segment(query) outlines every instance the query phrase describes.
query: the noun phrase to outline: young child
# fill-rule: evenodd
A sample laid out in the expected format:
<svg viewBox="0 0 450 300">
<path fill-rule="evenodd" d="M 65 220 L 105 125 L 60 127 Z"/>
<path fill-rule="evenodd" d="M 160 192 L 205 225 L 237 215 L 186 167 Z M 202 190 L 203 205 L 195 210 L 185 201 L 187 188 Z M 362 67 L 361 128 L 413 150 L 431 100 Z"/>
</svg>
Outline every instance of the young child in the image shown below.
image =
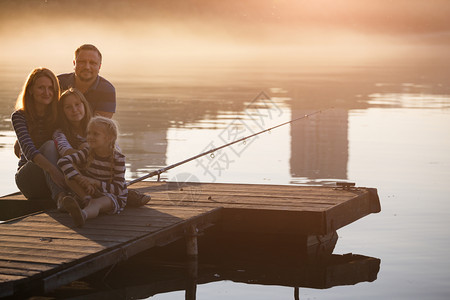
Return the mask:
<svg viewBox="0 0 450 300">
<path fill-rule="evenodd" d="M 125 181 L 125 157 L 115 146 L 118 134 L 118 128 L 113 120 L 103 117 L 94 117 L 90 121 L 87 127 L 87 141 L 90 146 L 74 153 L 63 157 L 58 161 L 58 165 L 64 173 L 68 185 L 80 199 L 80 205 L 75 198 L 68 196 L 63 198 L 63 208 L 70 213 L 76 226 L 79 227 L 83 226 L 86 220 L 97 217 L 100 213 L 120 213 L 126 205 L 127 193 L 127 189 Z"/>
</svg>

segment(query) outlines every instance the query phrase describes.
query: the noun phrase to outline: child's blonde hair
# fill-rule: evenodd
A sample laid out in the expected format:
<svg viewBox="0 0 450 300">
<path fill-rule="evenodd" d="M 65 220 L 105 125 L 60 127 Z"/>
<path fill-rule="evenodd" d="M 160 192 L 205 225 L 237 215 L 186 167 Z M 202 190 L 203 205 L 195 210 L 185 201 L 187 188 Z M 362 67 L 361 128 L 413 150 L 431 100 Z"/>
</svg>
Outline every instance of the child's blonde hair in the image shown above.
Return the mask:
<svg viewBox="0 0 450 300">
<path fill-rule="evenodd" d="M 104 128 L 107 136 L 111 138 L 109 148 L 111 152 L 110 158 L 111 160 L 111 175 L 110 182 L 112 182 L 114 175 L 114 157 L 116 152 L 120 152 L 116 144 L 116 141 L 118 137 L 119 133 L 118 127 L 117 123 L 113 120 L 105 117 L 97 116 L 92 118 L 89 122 L 87 126 L 88 130 L 92 126 L 100 126 Z M 87 159 L 86 168 L 91 164 L 94 156 L 92 149 L 91 148 Z"/>
<path fill-rule="evenodd" d="M 89 128 L 96 125 L 100 126 L 104 128 L 106 132 L 106 135 L 111 138 L 110 147 L 112 153 L 113 153 L 116 147 L 115 146 L 118 136 L 119 132 L 117 123 L 113 120 L 105 117 L 99 116 L 94 116 L 89 122 L 87 126 L 87 128 Z"/>
</svg>

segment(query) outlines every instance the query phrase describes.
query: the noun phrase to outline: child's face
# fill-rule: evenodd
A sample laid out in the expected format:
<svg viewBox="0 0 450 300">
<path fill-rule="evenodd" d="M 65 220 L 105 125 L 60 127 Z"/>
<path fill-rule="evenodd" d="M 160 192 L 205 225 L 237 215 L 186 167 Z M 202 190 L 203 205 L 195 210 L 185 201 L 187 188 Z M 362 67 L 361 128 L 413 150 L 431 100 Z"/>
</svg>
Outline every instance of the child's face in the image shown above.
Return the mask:
<svg viewBox="0 0 450 300">
<path fill-rule="evenodd" d="M 63 105 L 63 110 L 66 117 L 71 123 L 76 123 L 81 121 L 85 115 L 85 109 L 83 104 L 79 98 L 72 94 L 73 95 L 68 95 L 65 99 Z"/>
<path fill-rule="evenodd" d="M 87 129 L 87 141 L 89 144 L 90 148 L 94 150 L 98 150 L 109 149 L 111 141 L 111 138 L 107 136 L 105 128 L 101 125 L 91 124 Z"/>
</svg>

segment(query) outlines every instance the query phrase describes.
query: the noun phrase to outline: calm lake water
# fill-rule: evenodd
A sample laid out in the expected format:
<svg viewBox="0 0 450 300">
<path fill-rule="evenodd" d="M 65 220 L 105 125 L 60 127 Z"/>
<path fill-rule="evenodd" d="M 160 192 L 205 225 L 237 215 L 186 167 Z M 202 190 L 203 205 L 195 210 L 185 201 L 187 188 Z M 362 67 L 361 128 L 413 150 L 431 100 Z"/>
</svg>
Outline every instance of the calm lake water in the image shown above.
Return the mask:
<svg viewBox="0 0 450 300">
<path fill-rule="evenodd" d="M 450 262 L 448 251 L 450 244 L 450 200 L 450 67 L 434 61 L 449 62 L 448 56 L 438 59 L 416 63 L 380 64 L 329 67 L 319 65 L 306 68 L 292 66 L 251 63 L 222 64 L 192 67 L 187 65 L 166 71 L 150 71 L 134 76 L 112 69 L 101 73 L 116 86 L 118 101 L 116 118 L 121 128 L 119 143 L 128 160 L 127 179 L 134 179 L 151 171 L 180 161 L 202 152 L 268 127 L 311 113 L 320 112 L 312 116 L 273 130 L 241 143 L 171 170 L 162 177 L 167 180 L 196 180 L 204 182 L 225 182 L 300 185 L 330 185 L 339 180 L 349 180 L 360 186 L 377 188 L 382 208 L 380 213 L 370 215 L 339 230 L 334 254 L 352 253 L 380 259 L 381 263 L 376 280 L 369 282 L 363 281 L 353 285 L 339 285 L 324 289 L 300 286 L 299 299 L 450 299 Z M 0 75 L 0 191 L 2 195 L 16 191 L 13 179 L 17 163 L 12 150 L 15 138 L 9 119 L 18 93 L 28 73 L 34 66 L 18 66 L 2 63 Z M 196 299 L 294 299 L 294 289 L 290 286 L 237 283 L 227 279 L 197 285 Z M 152 299 L 185 299 L 185 290 L 150 295 Z M 56 66 L 55 73 L 70 71 L 64 66 Z"/>
</svg>

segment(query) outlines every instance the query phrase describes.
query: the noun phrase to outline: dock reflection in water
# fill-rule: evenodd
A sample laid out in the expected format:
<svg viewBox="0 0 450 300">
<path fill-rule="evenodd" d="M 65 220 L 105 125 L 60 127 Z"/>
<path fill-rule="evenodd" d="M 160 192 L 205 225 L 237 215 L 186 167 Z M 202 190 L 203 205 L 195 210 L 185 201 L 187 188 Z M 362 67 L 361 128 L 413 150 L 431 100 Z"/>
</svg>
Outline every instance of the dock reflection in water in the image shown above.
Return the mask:
<svg viewBox="0 0 450 300">
<path fill-rule="evenodd" d="M 201 254 L 198 259 L 185 257 L 184 241 L 180 241 L 165 247 L 152 249 L 129 259 L 126 263 L 102 271 L 94 275 L 57 290 L 49 296 L 63 297 L 69 295 L 86 299 L 143 299 L 166 294 L 184 292 L 186 299 L 196 299 L 197 295 L 201 297 L 201 291 L 197 291 L 198 285 L 228 281 L 253 285 L 267 285 L 293 288 L 292 299 L 301 299 L 301 288 L 326 289 L 337 286 L 376 281 L 380 266 L 380 259 L 351 253 L 342 255 L 331 254 L 338 239 L 336 232 L 330 239 L 306 249 L 299 248 L 291 237 L 264 236 L 227 234 L 221 235 L 209 235 L 199 238 Z"/>
</svg>

